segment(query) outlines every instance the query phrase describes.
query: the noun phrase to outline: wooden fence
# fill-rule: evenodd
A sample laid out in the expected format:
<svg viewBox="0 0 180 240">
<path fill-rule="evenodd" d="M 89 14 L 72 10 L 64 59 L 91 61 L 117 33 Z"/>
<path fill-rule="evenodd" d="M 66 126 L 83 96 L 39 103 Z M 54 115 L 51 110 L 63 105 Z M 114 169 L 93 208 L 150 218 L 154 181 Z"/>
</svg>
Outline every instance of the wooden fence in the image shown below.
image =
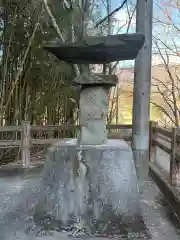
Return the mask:
<svg viewBox="0 0 180 240">
<path fill-rule="evenodd" d="M 43 148 L 62 139 L 66 138 L 69 132 L 74 135 L 70 137 L 77 137 L 79 126 L 66 125 L 58 126 L 32 126 L 27 122 L 23 122 L 21 126 L 6 126 L 0 127 L 0 133 L 7 132 L 15 132 L 17 136 L 16 139 L 4 139 L 0 140 L 0 148 L 4 148 L 19 147 L 21 151 L 21 157 L 23 166 L 28 166 L 30 163 L 30 150 L 34 147 L 38 147 Z M 176 176 L 179 170 L 180 154 L 179 146 L 180 142 L 180 128 L 165 129 L 160 127 L 154 122 L 150 122 L 150 137 L 149 141 L 150 145 L 150 151 L 149 159 L 153 162 L 157 161 L 155 158 L 157 149 L 158 147 L 170 155 L 170 163 L 169 180 L 172 185 L 176 178 Z M 132 138 L 132 125 L 111 125 L 107 126 L 108 132 L 108 138 L 119 139 L 123 139 L 131 142 Z"/>
<path fill-rule="evenodd" d="M 167 129 L 159 127 L 157 123 L 155 122 L 151 122 L 150 125 L 150 145 L 149 143 L 150 149 L 149 148 L 150 156 L 150 161 L 156 163 L 157 149 L 159 148 L 165 152 L 170 155 L 170 168 L 168 174 L 168 179 L 171 185 L 174 185 L 178 182 L 176 182 L 177 176 L 179 173 L 180 154 L 180 150 L 179 146 L 180 142 L 180 128 L 175 128 Z M 164 159 L 165 162 L 168 159 Z"/>
<path fill-rule="evenodd" d="M 0 142 L 0 148 L 12 148 L 16 147 L 20 148 L 22 162 L 23 166 L 28 166 L 30 163 L 30 150 L 34 147 L 44 148 L 62 139 L 67 138 L 67 136 L 76 138 L 79 130 L 79 126 L 68 125 L 56 126 L 48 126 L 50 125 L 42 126 L 34 126 L 29 123 L 24 121 L 21 126 L 0 126 L 0 134 L 9 132 L 11 133 L 15 133 L 16 137 L 12 139 L 6 139 L 6 136 L 0 138 L 4 138 Z M 123 131 L 127 130 L 132 128 L 132 125 L 107 125 L 108 134 L 108 138 L 123 139 L 127 141 L 131 141 L 131 133 L 128 137 L 127 133 L 124 134 Z"/>
</svg>

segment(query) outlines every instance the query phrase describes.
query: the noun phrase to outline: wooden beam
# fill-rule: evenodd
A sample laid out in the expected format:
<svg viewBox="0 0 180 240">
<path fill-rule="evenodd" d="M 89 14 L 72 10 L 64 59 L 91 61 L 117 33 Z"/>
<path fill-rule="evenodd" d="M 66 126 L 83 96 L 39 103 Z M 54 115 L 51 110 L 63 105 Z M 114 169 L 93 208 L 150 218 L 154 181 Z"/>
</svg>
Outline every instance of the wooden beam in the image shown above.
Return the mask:
<svg viewBox="0 0 180 240">
<path fill-rule="evenodd" d="M 169 154 L 171 154 L 171 149 L 164 145 L 158 141 L 154 139 L 152 141 L 153 145 L 154 144 L 158 147 L 164 151 Z"/>
<path fill-rule="evenodd" d="M 22 127 L 20 126 L 0 126 L 0 132 L 15 132 L 22 131 Z"/>
<path fill-rule="evenodd" d="M 22 126 L 21 143 L 21 158 L 23 166 L 24 167 L 28 167 L 30 164 L 30 156 L 31 140 L 31 126 L 29 122 L 28 121 L 24 121 L 22 122 Z"/>
</svg>

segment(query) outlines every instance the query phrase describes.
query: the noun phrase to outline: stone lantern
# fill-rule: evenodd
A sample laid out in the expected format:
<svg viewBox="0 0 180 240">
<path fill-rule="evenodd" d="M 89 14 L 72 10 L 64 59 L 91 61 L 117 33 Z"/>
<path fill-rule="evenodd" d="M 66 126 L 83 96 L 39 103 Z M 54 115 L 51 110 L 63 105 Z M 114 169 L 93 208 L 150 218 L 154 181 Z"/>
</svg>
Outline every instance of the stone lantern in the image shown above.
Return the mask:
<svg viewBox="0 0 180 240">
<path fill-rule="evenodd" d="M 58 42 L 46 44 L 45 48 L 56 56 L 61 60 L 68 62 L 66 63 L 87 64 L 98 64 L 109 63 L 114 61 L 118 61 L 134 59 L 137 55 L 144 42 L 144 36 L 141 34 L 123 34 L 119 35 L 116 35 L 96 37 L 88 37 L 80 42 L 68 45 L 59 43 Z M 117 77 L 114 75 L 97 74 L 88 72 L 82 72 L 81 75 L 76 77 L 73 81 L 74 84 L 82 86 L 80 96 L 80 135 L 79 144 L 83 145 L 88 144 L 93 145 L 106 143 L 105 142 L 107 138 L 106 129 L 106 123 L 108 112 L 108 105 L 109 87 L 116 86 L 117 82 Z"/>
<path fill-rule="evenodd" d="M 128 221 L 128 226 L 140 214 L 140 207 L 139 192 L 137 184 L 137 180 L 132 151 L 130 147 L 124 140 L 118 139 L 107 139 L 106 126 L 108 111 L 108 104 L 109 88 L 117 84 L 117 77 L 114 75 L 106 75 L 82 71 L 81 74 L 74 79 L 72 84 L 81 85 L 80 98 L 80 135 L 78 139 L 62 140 L 52 146 L 48 149 L 43 175 L 41 195 L 37 206 L 41 208 L 45 205 L 41 211 L 51 213 L 53 219 L 67 225 L 74 215 L 79 222 L 85 221 L 88 226 L 93 225 L 93 222 L 105 222 L 106 228 L 109 222 L 118 221 Z M 98 37 L 89 37 L 79 42 L 71 44 L 63 44 L 56 42 L 47 44 L 45 48 L 60 60 L 72 64 L 102 64 L 117 61 L 134 59 L 145 42 L 143 34 L 122 34 L 117 35 Z"/>
</svg>

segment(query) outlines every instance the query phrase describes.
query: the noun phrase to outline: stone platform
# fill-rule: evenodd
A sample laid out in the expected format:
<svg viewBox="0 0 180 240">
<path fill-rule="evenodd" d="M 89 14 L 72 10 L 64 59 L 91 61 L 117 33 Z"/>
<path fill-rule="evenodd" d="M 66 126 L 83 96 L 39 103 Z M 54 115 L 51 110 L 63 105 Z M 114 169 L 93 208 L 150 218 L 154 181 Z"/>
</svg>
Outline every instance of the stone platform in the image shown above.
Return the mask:
<svg viewBox="0 0 180 240">
<path fill-rule="evenodd" d="M 57 143 L 50 147 L 47 154 L 44 169 L 42 175 L 40 195 L 39 203 L 36 209 L 36 214 L 39 217 L 51 213 L 51 218 L 63 224 L 61 225 L 68 225 L 72 218 L 73 217 L 83 219 L 83 224 L 90 226 L 91 224 L 96 225 L 100 222 L 107 225 L 108 221 L 124 221 L 129 223 L 136 221 L 140 214 L 140 202 L 135 169 L 132 151 L 126 142 L 122 140 L 107 140 L 106 144 L 98 145 L 85 145 L 77 146 L 77 139 L 69 139 L 66 141 Z M 81 153 L 82 158 L 81 162 L 85 168 L 85 172 L 78 173 L 77 162 L 78 153 Z"/>
<path fill-rule="evenodd" d="M 25 225 L 25 221 L 19 211 L 16 211 L 16 205 L 21 205 L 21 209 L 23 208 L 21 202 L 19 202 L 19 196 L 25 200 L 27 191 L 29 194 L 29 200 L 34 201 L 30 199 L 33 197 L 33 191 L 36 187 L 41 173 L 41 168 L 38 167 L 37 169 L 34 168 L 29 176 L 26 171 L 26 176 L 22 176 L 18 171 L 16 175 L 9 177 L 9 173 L 5 172 L 1 178 L 0 176 L 0 199 L 1 203 L 0 208 L 0 226 L 1 240 L 6 240 L 15 239 L 22 240 L 26 239 L 31 240 L 59 240 L 82 239 L 81 237 L 77 238 L 69 237 L 69 232 L 61 232 L 51 229 L 44 231 L 43 229 L 39 231 L 39 236 L 31 236 L 24 234 Z M 142 239 L 155 240 L 171 240 L 169 239 L 180 240 L 180 232 L 178 227 L 173 219 L 174 218 L 170 208 L 165 203 L 166 201 L 156 185 L 150 178 L 145 183 L 144 190 L 141 195 L 141 204 L 143 219 L 146 225 L 150 232 L 151 236 L 147 237 L 143 237 L 140 227 L 138 230 L 141 236 L 138 236 L 131 231 L 122 232 L 118 238 L 123 240 L 127 239 L 138 240 Z M 104 237 L 104 238 L 89 236 L 87 240 L 107 240 L 110 238 Z M 13 230 L 14 228 L 14 223 L 16 226 L 16 238 Z M 13 218 L 15 217 L 15 211 L 18 219 Z M 115 237 L 110 239 L 117 239 L 116 235 Z M 17 223 L 17 219 L 22 220 L 18 222 Z M 5 222 L 3 225 L 3 218 Z M 6 216 L 5 218 L 2 216 Z"/>
</svg>

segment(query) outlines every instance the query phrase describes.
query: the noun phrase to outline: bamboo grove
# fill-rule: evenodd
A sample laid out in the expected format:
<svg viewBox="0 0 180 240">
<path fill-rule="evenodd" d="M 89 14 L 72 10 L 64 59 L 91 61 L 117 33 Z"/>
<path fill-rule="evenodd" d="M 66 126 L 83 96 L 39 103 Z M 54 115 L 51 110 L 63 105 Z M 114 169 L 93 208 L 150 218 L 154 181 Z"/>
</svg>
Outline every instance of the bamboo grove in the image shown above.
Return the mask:
<svg viewBox="0 0 180 240">
<path fill-rule="evenodd" d="M 30 0 L 29 1 L 23 0 L 15 1 L 6 0 L 1 2 L 0 9 L 0 31 L 1 51 L 0 66 L 1 70 L 0 79 L 0 92 L 1 96 L 0 103 L 0 119 L 1 125 L 9 125 L 20 124 L 22 120 L 27 120 L 34 124 L 42 124 L 43 121 L 49 124 L 55 124 L 66 123 L 73 120 L 74 112 L 76 108 L 76 91 L 71 85 L 71 80 L 76 76 L 73 67 L 59 61 L 43 49 L 44 42 L 49 40 L 56 39 L 57 37 L 51 22 L 41 2 Z M 59 4 L 55 1 L 52 5 L 54 14 L 63 33 L 68 39 L 69 31 L 69 22 L 70 14 L 68 15 L 66 10 Z"/>
</svg>

